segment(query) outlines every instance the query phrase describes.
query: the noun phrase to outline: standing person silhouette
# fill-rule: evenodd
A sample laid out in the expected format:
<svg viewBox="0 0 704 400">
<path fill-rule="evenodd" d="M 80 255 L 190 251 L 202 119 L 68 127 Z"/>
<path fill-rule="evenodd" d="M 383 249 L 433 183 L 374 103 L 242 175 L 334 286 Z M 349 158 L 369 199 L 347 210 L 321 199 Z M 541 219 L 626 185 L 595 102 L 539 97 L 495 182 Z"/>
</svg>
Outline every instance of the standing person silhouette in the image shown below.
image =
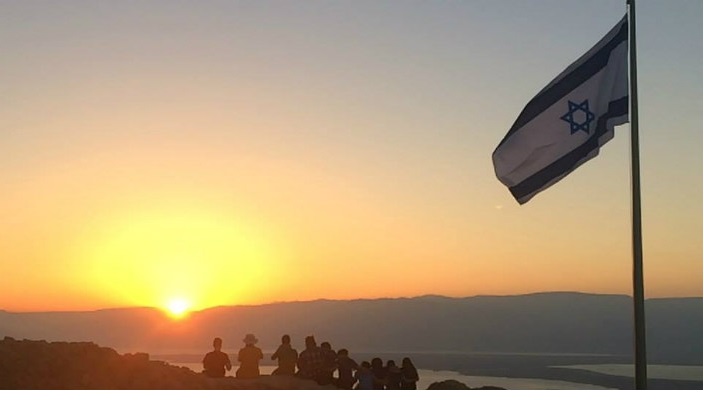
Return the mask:
<svg viewBox="0 0 704 400">
<path fill-rule="evenodd" d="M 278 368 L 273 371 L 272 375 L 295 375 L 296 364 L 298 359 L 298 352 L 290 346 L 290 335 L 284 334 L 281 339 L 282 343 L 271 357 L 272 360 L 278 360 Z"/>
<path fill-rule="evenodd" d="M 255 378 L 260 375 L 259 366 L 259 361 L 264 358 L 261 349 L 260 349 L 254 345 L 259 341 L 252 333 L 246 335 L 244 339 L 245 346 L 238 352 L 238 361 L 240 362 L 240 366 L 236 373 L 236 377 L 241 378 Z"/>
<path fill-rule="evenodd" d="M 206 354 L 202 362 L 204 369 L 203 373 L 209 377 L 217 378 L 225 376 L 225 369 L 231 370 L 232 366 L 228 355 L 221 351 L 222 345 L 222 338 L 216 337 L 213 341 L 213 346 L 214 350 Z"/>
</svg>

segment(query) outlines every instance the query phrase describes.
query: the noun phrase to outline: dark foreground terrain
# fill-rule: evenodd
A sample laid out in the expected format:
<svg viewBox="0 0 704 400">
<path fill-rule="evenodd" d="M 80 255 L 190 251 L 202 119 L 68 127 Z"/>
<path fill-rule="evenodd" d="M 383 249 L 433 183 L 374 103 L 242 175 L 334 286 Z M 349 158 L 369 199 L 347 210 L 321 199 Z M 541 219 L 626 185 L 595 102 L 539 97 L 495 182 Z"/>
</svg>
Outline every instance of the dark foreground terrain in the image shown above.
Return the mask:
<svg viewBox="0 0 704 400">
<path fill-rule="evenodd" d="M 149 389 L 179 389 L 194 390 L 215 389 L 219 390 L 234 389 L 333 389 L 334 387 L 319 386 L 313 381 L 298 379 L 294 377 L 265 376 L 255 379 L 238 379 L 233 377 L 219 378 L 210 378 L 186 368 L 173 366 L 161 361 L 150 360 L 149 354 L 141 353 L 120 355 L 115 350 L 88 342 L 73 343 L 20 340 L 5 337 L 0 343 L 0 389 L 21 389 L 25 390 L 48 389 L 105 389 L 109 390 L 128 389 L 140 390 Z"/>
<path fill-rule="evenodd" d="M 120 354 L 115 350 L 88 342 L 49 342 L 42 340 L 16 340 L 6 336 L 0 343 L 0 389 L 21 389 L 25 390 L 52 389 L 181 389 L 189 390 L 280 389 L 295 390 L 336 389 L 332 386 L 319 386 L 315 382 L 291 377 L 264 375 L 256 379 L 240 379 L 232 377 L 213 379 L 184 367 L 178 367 L 163 361 L 152 360 L 147 353 Z M 558 355 L 437 354 L 410 354 L 420 369 L 453 370 L 467 375 L 518 378 L 551 379 L 592 384 L 617 389 L 633 389 L 633 379 L 571 369 L 553 368 L 560 365 L 626 363 L 631 360 L 615 356 Z M 660 379 L 649 379 L 649 389 L 683 389 L 702 390 L 702 381 L 680 381 Z M 446 381 L 430 385 L 435 389 L 471 389 L 458 382 Z M 391 359 L 399 354 L 377 354 L 373 355 Z M 493 387 L 482 387 L 478 389 L 493 389 Z M 364 358 L 364 353 L 355 355 Z"/>
<path fill-rule="evenodd" d="M 6 336 L 0 343 L 0 390 L 16 389 L 25 390 L 51 390 L 74 389 L 101 390 L 139 390 L 158 389 L 205 390 L 209 389 L 222 390 L 297 390 L 337 389 L 333 386 L 321 386 L 312 381 L 289 376 L 275 376 L 265 375 L 252 379 L 240 379 L 232 377 L 210 378 L 184 367 L 173 366 L 163 361 L 151 360 L 149 355 L 145 353 L 125 354 L 121 355 L 111 348 L 102 347 L 90 342 L 53 342 L 26 340 L 16 340 Z M 433 389 L 472 389 L 454 380 L 433 383 Z M 501 389 L 493 387 L 483 387 L 482 389 Z"/>
</svg>

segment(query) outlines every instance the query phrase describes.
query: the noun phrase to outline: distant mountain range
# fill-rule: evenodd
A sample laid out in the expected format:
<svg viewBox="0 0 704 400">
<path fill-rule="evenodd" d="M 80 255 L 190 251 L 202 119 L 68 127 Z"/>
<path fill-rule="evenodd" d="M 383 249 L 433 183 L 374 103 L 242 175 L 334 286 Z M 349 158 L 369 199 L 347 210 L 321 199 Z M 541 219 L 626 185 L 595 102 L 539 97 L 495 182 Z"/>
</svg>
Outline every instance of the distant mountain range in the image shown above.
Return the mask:
<svg viewBox="0 0 704 400">
<path fill-rule="evenodd" d="M 223 337 L 225 350 L 233 352 L 242 345 L 242 339 L 247 332 L 256 334 L 264 351 L 275 349 L 284 333 L 291 335 L 295 347 L 302 349 L 304 336 L 314 334 L 319 341 L 330 341 L 334 348 L 346 347 L 354 352 L 395 352 L 500 353 L 607 354 L 629 356 L 632 352 L 632 299 L 627 296 L 557 292 L 510 296 L 480 296 L 464 298 L 429 296 L 410 298 L 359 300 L 322 300 L 249 306 L 224 306 L 199 311 L 180 321 L 173 321 L 160 310 L 149 308 L 114 309 L 85 312 L 47 312 L 17 313 L 0 311 L 0 338 L 4 336 L 52 341 L 89 341 L 124 352 L 145 351 L 153 354 L 193 353 L 200 354 L 209 350 L 213 336 Z M 702 365 L 702 298 L 668 298 L 646 300 L 648 363 L 687 364 Z"/>
</svg>

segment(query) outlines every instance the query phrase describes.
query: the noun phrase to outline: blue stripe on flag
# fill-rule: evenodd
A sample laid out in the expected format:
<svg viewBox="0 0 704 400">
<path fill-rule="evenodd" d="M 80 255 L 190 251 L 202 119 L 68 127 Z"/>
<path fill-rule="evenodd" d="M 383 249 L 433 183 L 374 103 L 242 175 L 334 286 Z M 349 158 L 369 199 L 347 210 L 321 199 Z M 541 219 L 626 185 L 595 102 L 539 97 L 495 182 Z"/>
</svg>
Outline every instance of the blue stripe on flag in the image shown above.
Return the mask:
<svg viewBox="0 0 704 400">
<path fill-rule="evenodd" d="M 598 119 L 595 133 L 584 143 L 548 166 L 516 185 L 509 188 L 513 196 L 518 200 L 534 192 L 540 191 L 543 187 L 554 179 L 564 175 L 568 173 L 575 168 L 578 163 L 586 157 L 594 150 L 600 147 L 599 140 L 607 131 L 607 121 L 612 118 L 624 115 L 628 115 L 628 96 L 609 102 L 608 111 Z"/>
</svg>

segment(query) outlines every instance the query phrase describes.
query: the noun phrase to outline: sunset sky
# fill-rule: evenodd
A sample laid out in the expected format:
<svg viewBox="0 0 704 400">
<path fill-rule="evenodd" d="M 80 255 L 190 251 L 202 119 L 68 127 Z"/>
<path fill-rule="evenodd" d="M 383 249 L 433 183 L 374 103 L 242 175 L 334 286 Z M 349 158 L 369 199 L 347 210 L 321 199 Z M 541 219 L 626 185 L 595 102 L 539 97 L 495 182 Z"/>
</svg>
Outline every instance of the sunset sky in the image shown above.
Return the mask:
<svg viewBox="0 0 704 400">
<path fill-rule="evenodd" d="M 495 176 L 490 156 L 528 100 L 595 43 L 626 13 L 625 0 L 303 1 L 0 1 L 0 308 L 11 311 L 78 310 L 131 306 L 163 306 L 179 299 L 195 310 L 220 305 L 302 300 L 395 297 L 435 294 L 451 296 L 499 295 L 554 291 L 632 294 L 629 124 L 621 126 L 599 156 L 521 207 Z M 702 1 L 639 0 L 637 9 L 645 297 L 702 296 Z"/>
</svg>

